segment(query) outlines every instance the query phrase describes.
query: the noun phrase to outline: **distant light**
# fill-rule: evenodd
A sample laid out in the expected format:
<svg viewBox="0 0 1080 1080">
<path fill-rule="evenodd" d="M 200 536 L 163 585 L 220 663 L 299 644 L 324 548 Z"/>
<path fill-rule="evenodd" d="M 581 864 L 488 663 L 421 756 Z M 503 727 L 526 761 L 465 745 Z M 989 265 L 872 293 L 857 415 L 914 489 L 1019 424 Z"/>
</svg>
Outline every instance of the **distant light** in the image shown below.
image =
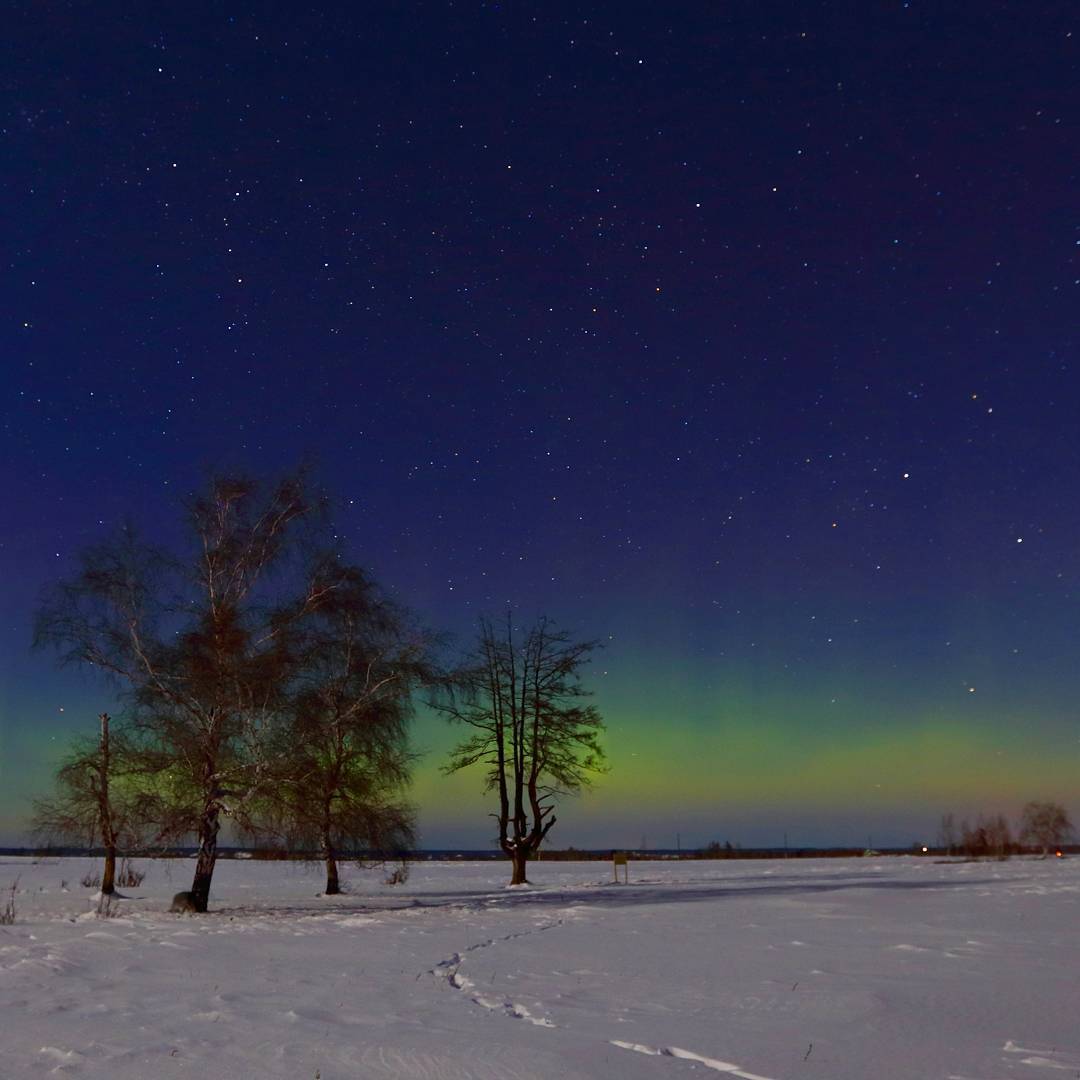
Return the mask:
<svg viewBox="0 0 1080 1080">
<path fill-rule="evenodd" d="M 927 846 L 923 845 L 925 846 L 922 846 L 921 850 L 923 854 L 927 854 L 929 850 Z"/>
</svg>

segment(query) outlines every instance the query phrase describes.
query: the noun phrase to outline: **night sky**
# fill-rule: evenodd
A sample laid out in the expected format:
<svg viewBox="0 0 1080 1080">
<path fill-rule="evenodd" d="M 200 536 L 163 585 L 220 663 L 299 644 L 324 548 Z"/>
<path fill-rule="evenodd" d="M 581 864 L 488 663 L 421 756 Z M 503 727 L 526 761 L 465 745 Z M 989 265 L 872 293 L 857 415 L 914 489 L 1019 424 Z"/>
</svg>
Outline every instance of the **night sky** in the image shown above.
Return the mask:
<svg viewBox="0 0 1080 1080">
<path fill-rule="evenodd" d="M 1080 25 L 1074 4 L 772 3 L 573 4 L 553 3 L 298 5 L 20 5 L 0 42 L 2 191 L 0 641 L 0 842 L 20 840 L 29 795 L 42 792 L 66 740 L 116 701 L 97 677 L 61 670 L 29 646 L 39 590 L 74 568 L 76 552 L 131 517 L 161 540 L 176 534 L 180 503 L 213 470 L 237 468 L 273 477 L 306 457 L 334 496 L 346 549 L 432 625 L 466 642 L 477 617 L 510 605 L 605 642 L 588 676 L 607 724 L 611 770 L 590 795 L 566 806 L 550 842 L 583 846 L 741 844 L 902 843 L 933 839 L 941 813 L 1015 812 L 1030 798 L 1056 798 L 1080 818 L 1080 139 Z M 426 846 L 487 846 L 493 830 L 476 775 L 437 772 L 454 732 L 421 715 L 415 799 Z"/>
</svg>

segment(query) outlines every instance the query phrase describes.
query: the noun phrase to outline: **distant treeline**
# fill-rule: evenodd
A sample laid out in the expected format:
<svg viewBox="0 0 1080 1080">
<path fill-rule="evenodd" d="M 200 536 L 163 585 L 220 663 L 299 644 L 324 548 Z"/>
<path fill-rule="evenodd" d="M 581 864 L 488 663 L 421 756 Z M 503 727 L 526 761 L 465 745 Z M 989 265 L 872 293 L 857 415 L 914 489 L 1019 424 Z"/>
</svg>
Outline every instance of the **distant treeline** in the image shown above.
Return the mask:
<svg viewBox="0 0 1080 1080">
<path fill-rule="evenodd" d="M 715 846 L 711 844 L 702 849 L 579 849 L 575 848 L 542 850 L 539 862 L 610 861 L 615 853 L 626 855 L 632 861 L 686 861 L 736 859 L 768 859 L 851 858 L 869 855 L 880 856 L 963 857 L 967 852 L 943 847 L 876 848 L 871 852 L 859 847 L 845 847 L 784 849 L 772 847 L 752 848 Z M 349 858 L 359 858 L 370 863 L 405 861 L 505 861 L 506 857 L 499 849 L 473 850 L 450 849 L 384 853 L 360 852 L 342 853 Z M 288 851 L 278 848 L 221 848 L 219 858 L 261 861 L 320 861 L 322 857 L 318 851 Z M 101 856 L 101 850 L 72 847 L 33 848 L 11 847 L 0 849 L 0 857 L 27 857 L 37 859 Z M 197 850 L 193 847 L 156 850 L 151 857 L 171 859 L 188 859 L 196 856 Z M 1063 854 L 1080 855 L 1080 844 L 1060 846 Z M 1012 852 L 1020 854 L 1039 854 L 1039 849 L 1014 846 Z"/>
</svg>

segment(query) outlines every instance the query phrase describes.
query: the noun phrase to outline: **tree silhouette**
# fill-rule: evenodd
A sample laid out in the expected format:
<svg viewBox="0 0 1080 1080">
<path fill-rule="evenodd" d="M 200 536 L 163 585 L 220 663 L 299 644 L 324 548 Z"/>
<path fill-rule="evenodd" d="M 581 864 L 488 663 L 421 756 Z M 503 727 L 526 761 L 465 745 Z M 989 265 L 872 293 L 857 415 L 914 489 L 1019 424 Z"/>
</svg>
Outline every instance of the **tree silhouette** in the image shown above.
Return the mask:
<svg viewBox="0 0 1080 1080">
<path fill-rule="evenodd" d="M 453 751 L 444 771 L 450 773 L 476 765 L 483 766 L 487 790 L 496 792 L 500 849 L 512 860 L 511 885 L 527 882 L 527 864 L 555 823 L 554 804 L 558 796 L 579 792 L 604 766 L 604 754 L 598 738 L 604 727 L 598 710 L 584 701 L 589 692 L 580 685 L 581 670 L 597 646 L 595 642 L 576 642 L 544 617 L 523 633 L 515 628 L 510 612 L 500 624 L 482 618 L 475 647 L 458 676 L 455 690 L 436 699 L 434 706 L 450 720 L 473 730 Z"/>
<path fill-rule="evenodd" d="M 1056 849 L 1073 834 L 1073 826 L 1064 808 L 1053 802 L 1031 801 L 1023 807 L 1020 835 L 1021 842 L 1041 848 L 1044 857 L 1052 849 Z"/>
<path fill-rule="evenodd" d="M 130 528 L 83 553 L 79 573 L 54 588 L 39 613 L 36 642 L 57 648 L 66 661 L 89 666 L 110 675 L 128 696 L 141 770 L 152 779 L 143 807 L 161 841 L 195 838 L 198 846 L 190 899 L 196 910 L 206 911 L 222 823 L 228 819 L 243 828 L 255 801 L 275 772 L 274 756 L 301 665 L 306 660 L 304 623 L 327 603 L 341 582 L 325 573 L 326 559 L 317 557 L 321 501 L 311 497 L 302 475 L 293 475 L 268 488 L 248 478 L 219 477 L 187 505 L 187 544 L 178 555 L 164 552 L 140 540 Z"/>
<path fill-rule="evenodd" d="M 402 855 L 414 845 L 413 812 L 404 800 L 411 762 L 407 736 L 416 687 L 432 679 L 431 639 L 402 608 L 385 598 L 360 569 L 327 559 L 320 572 L 327 599 L 305 623 L 297 646 L 298 674 L 288 708 L 289 722 L 280 729 L 279 752 L 273 755 L 272 780 L 255 806 L 256 828 L 280 836 L 293 849 L 318 850 L 326 864 L 326 894 L 340 892 L 338 860 L 343 851 L 355 856 Z"/>
<path fill-rule="evenodd" d="M 99 716 L 100 730 L 98 740 L 82 739 L 75 743 L 57 771 L 55 792 L 52 796 L 35 800 L 33 806 L 33 832 L 42 841 L 50 844 L 58 841 L 102 848 L 105 856 L 100 888 L 103 896 L 115 893 L 117 850 L 129 850 L 140 844 L 141 822 L 139 791 L 130 784 L 136 769 L 132 745 L 125 735 L 111 730 L 111 718 L 106 712 Z"/>
</svg>

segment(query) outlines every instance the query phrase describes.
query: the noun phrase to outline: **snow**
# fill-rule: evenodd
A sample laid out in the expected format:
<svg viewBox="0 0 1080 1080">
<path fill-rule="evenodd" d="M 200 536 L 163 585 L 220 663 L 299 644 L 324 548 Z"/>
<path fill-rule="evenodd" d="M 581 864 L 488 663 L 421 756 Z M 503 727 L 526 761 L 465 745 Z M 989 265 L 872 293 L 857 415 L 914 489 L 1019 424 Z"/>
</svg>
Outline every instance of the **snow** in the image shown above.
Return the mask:
<svg viewBox="0 0 1080 1080">
<path fill-rule="evenodd" d="M 318 872 L 282 863 L 222 861 L 215 875 L 211 913 L 169 915 L 171 896 L 190 883 L 190 861 L 141 861 L 147 878 L 103 919 L 91 890 L 74 886 L 93 864 L 88 860 L 0 859 L 0 893 L 19 876 L 16 923 L 0 927 L 0 1072 L 5 1079 L 54 1075 L 136 1080 L 177 1077 L 461 1080 L 602 1077 L 663 1080 L 716 1075 L 754 1080 L 996 1080 L 1080 1075 L 1080 859 L 968 863 L 885 857 L 844 860 L 631 862 L 629 885 L 613 885 L 608 863 L 538 863 L 530 868 L 534 886 L 509 890 L 507 863 L 416 863 L 407 884 L 387 887 L 380 872 L 348 871 L 346 896 L 322 897 Z"/>
</svg>

